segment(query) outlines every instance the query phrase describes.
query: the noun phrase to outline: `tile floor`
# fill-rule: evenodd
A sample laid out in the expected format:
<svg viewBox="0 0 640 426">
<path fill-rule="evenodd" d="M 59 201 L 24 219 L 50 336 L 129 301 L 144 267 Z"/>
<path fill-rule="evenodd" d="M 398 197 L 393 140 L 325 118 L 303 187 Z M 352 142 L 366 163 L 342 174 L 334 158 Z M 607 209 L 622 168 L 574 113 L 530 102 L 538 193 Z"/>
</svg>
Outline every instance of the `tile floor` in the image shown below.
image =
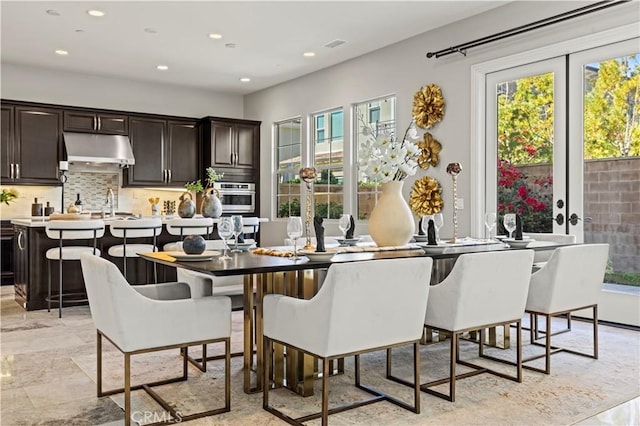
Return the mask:
<svg viewBox="0 0 640 426">
<path fill-rule="evenodd" d="M 57 319 L 57 312 L 36 311 L 27 313 L 13 299 L 13 290 L 9 285 L 0 288 L 1 329 L 0 340 L 2 356 L 1 371 L 1 402 L 0 423 L 4 425 L 122 425 L 123 412 L 115 398 L 95 398 L 95 334 L 88 307 L 65 308 L 62 319 Z M 235 393 L 232 397 L 232 412 L 217 418 L 192 422 L 192 424 L 253 424 L 274 425 L 283 423 L 261 409 L 261 396 L 241 394 L 240 358 L 234 361 L 232 383 Z M 584 426 L 607 425 L 640 425 L 640 398 L 635 397 L 621 404 L 611 404 L 611 408 L 573 424 Z M 417 417 L 400 409 L 395 421 L 385 424 L 439 424 L 433 418 Z M 442 417 L 442 424 L 472 424 L 474 418 L 481 424 L 487 424 L 479 417 L 452 417 Z M 450 403 L 441 403 L 423 396 L 422 404 L 441 404 L 442 410 L 454 415 Z M 359 417 L 355 416 L 345 421 L 337 418 L 334 424 L 361 424 L 370 414 Z M 241 333 L 241 313 L 234 314 L 234 333 Z M 238 350 L 241 344 L 234 334 L 236 342 L 233 350 Z M 375 403 L 379 410 L 393 410 Z M 149 363 L 146 367 L 161 369 L 155 364 Z M 632 335 L 631 339 L 635 342 L 637 338 Z"/>
</svg>

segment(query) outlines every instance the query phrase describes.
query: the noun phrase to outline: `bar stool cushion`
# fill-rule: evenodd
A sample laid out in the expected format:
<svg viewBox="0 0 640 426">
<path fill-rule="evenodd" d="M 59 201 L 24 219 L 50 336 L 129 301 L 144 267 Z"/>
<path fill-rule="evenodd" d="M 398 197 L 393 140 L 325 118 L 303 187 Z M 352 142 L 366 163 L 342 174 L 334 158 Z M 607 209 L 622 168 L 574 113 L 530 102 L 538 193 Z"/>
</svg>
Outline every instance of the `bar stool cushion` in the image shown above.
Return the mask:
<svg viewBox="0 0 640 426">
<path fill-rule="evenodd" d="M 138 253 L 145 253 L 157 251 L 157 247 L 151 244 L 126 244 L 126 255 L 124 252 L 124 245 L 119 245 L 113 246 L 108 249 L 108 254 L 113 257 L 138 257 Z"/>
<path fill-rule="evenodd" d="M 86 253 L 90 254 L 94 254 L 94 247 L 78 246 L 67 246 L 62 248 L 62 260 L 80 260 L 81 256 Z M 60 247 L 55 247 L 50 249 L 46 253 L 46 258 L 50 260 L 60 260 Z M 95 253 L 96 256 L 101 256 L 101 251 L 96 248 Z"/>
</svg>

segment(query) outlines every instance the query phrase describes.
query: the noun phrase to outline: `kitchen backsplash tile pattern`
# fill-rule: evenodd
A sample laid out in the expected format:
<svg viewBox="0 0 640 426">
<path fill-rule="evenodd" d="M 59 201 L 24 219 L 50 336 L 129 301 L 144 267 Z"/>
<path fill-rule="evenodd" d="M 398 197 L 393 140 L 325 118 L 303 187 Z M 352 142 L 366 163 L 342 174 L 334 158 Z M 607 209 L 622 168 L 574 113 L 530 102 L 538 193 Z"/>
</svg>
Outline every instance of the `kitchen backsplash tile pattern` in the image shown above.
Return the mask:
<svg viewBox="0 0 640 426">
<path fill-rule="evenodd" d="M 83 209 L 88 209 L 92 211 L 100 211 L 105 204 L 107 198 L 106 195 L 109 188 L 113 189 L 115 202 L 115 210 L 118 210 L 119 173 L 72 171 L 67 172 L 68 179 L 64 189 L 64 196 L 65 208 L 76 201 L 76 194 L 80 194 L 80 198 L 83 204 Z"/>
</svg>

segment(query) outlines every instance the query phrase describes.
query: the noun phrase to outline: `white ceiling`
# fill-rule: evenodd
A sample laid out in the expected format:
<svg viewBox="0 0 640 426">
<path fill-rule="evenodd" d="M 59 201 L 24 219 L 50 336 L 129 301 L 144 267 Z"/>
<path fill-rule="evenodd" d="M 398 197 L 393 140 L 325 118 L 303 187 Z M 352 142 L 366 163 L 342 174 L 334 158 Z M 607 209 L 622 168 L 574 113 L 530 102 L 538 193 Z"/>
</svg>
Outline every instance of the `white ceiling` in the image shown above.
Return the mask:
<svg viewBox="0 0 640 426">
<path fill-rule="evenodd" d="M 247 94 L 325 68 L 455 21 L 480 13 L 507 3 L 502 1 L 173 1 L 11 1 L 1 0 L 1 64 L 19 64 L 131 79 L 190 86 L 231 93 Z M 107 13 L 104 17 L 96 18 L 85 13 L 90 9 L 98 9 Z M 332 49 L 323 46 L 337 38 L 347 43 Z M 223 34 L 222 40 L 211 40 L 207 35 L 213 32 Z M 66 56 L 55 55 L 55 49 L 64 49 L 70 53 Z M 301 54 L 308 51 L 316 52 L 316 57 L 306 58 Z M 425 46 L 425 50 L 437 50 L 448 46 Z M 158 64 L 168 65 L 168 71 L 157 71 Z M 251 77 L 250 83 L 239 82 L 240 77 Z M 59 16 L 48 14 L 47 10 L 57 11 Z M 150 34 L 144 29 L 153 29 L 158 33 Z M 226 47 L 227 42 L 235 44 L 235 48 Z"/>
</svg>

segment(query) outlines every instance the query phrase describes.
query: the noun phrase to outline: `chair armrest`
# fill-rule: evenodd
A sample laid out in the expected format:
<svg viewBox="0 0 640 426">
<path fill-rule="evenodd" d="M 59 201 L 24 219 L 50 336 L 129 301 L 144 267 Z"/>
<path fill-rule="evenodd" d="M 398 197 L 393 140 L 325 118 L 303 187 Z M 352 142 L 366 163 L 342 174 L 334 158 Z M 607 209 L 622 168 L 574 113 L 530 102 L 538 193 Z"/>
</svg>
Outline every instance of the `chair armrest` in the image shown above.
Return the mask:
<svg viewBox="0 0 640 426">
<path fill-rule="evenodd" d="M 170 300 L 187 299 L 191 297 L 190 287 L 185 282 L 172 282 L 170 283 L 166 283 L 142 285 L 130 286 L 135 290 L 142 295 L 148 298 L 158 300 Z"/>
</svg>

